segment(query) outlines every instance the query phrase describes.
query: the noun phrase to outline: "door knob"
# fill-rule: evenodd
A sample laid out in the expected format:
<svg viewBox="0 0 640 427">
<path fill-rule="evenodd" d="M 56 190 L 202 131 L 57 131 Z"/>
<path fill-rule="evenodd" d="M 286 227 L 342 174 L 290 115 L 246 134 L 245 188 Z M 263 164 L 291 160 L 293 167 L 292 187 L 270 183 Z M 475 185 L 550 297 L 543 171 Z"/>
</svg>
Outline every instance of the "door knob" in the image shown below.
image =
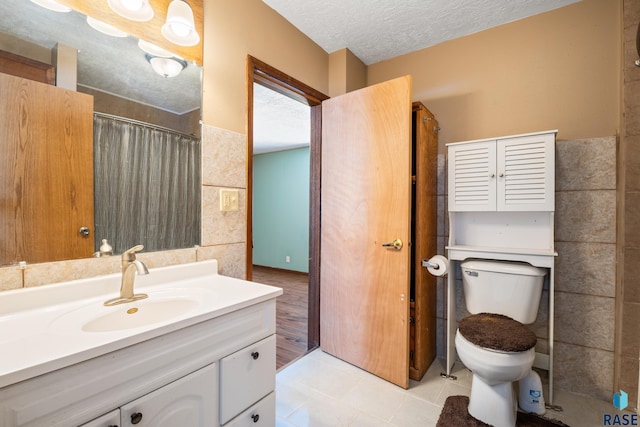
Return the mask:
<svg viewBox="0 0 640 427">
<path fill-rule="evenodd" d="M 396 239 L 391 242 L 382 244 L 383 247 L 387 247 L 390 248 L 392 247 L 396 249 L 397 250 L 401 250 L 403 246 L 403 243 L 401 239 Z"/>
<path fill-rule="evenodd" d="M 90 232 L 89 228 L 84 226 L 79 229 L 79 233 L 83 236 L 89 236 Z"/>
</svg>

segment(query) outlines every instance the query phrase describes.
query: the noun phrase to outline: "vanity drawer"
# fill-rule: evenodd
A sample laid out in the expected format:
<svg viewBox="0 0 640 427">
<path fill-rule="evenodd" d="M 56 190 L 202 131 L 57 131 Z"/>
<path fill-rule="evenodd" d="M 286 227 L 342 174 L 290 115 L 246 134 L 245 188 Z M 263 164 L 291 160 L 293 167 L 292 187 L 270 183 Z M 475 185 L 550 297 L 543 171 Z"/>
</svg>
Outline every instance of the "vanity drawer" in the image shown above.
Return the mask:
<svg viewBox="0 0 640 427">
<path fill-rule="evenodd" d="M 246 347 L 220 360 L 220 423 L 224 424 L 275 389 L 276 343 L 275 334 L 252 345 Z"/>
<path fill-rule="evenodd" d="M 94 420 L 87 423 L 81 425 L 80 427 L 118 427 L 120 424 L 120 410 L 116 409 L 107 414 L 104 415 Z"/>
<path fill-rule="evenodd" d="M 239 415 L 223 427 L 275 427 L 275 392 L 272 392 L 254 405 Z"/>
</svg>

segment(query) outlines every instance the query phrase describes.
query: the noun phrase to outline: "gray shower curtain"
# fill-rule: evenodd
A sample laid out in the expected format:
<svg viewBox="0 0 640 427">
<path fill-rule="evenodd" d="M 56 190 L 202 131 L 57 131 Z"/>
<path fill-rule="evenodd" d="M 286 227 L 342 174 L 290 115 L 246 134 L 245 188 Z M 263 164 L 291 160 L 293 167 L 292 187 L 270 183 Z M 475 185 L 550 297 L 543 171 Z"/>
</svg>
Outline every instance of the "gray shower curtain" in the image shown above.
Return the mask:
<svg viewBox="0 0 640 427">
<path fill-rule="evenodd" d="M 200 139 L 155 126 L 109 116 L 96 115 L 94 119 L 94 175 L 95 243 L 97 252 L 102 239 L 108 239 L 116 255 L 137 244 L 144 244 L 145 252 L 191 247 L 200 243 L 200 211 L 201 179 L 200 175 L 201 149 Z"/>
</svg>

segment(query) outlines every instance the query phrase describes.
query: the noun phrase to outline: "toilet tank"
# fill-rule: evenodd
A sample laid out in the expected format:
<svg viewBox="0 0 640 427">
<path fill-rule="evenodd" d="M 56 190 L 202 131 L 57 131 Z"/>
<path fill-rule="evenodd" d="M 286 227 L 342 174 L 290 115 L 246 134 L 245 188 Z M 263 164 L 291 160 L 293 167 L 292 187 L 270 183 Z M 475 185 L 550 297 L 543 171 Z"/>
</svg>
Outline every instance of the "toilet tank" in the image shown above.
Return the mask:
<svg viewBox="0 0 640 427">
<path fill-rule="evenodd" d="M 463 287 L 467 310 L 472 314 L 483 312 L 501 314 L 508 316 L 524 324 L 529 324 L 535 322 L 540 302 L 544 277 L 548 269 L 534 267 L 526 263 L 505 261 L 469 260 L 461 263 Z"/>
</svg>

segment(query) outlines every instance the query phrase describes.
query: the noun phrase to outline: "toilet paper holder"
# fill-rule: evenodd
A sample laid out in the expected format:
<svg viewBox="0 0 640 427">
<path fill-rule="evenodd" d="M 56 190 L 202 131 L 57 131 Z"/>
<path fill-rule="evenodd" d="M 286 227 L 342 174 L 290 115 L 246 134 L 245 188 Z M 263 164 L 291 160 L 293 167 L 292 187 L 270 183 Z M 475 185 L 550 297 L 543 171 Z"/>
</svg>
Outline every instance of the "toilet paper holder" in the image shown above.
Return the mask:
<svg viewBox="0 0 640 427">
<path fill-rule="evenodd" d="M 421 262 L 422 267 L 436 269 L 434 270 L 438 270 L 440 267 L 439 265 L 432 263 L 427 259 L 423 259 Z"/>
<path fill-rule="evenodd" d="M 425 267 L 432 276 L 441 277 L 447 275 L 449 268 L 449 260 L 443 256 L 439 255 L 436 255 L 428 259 L 423 259 L 421 262 L 422 267 Z"/>
</svg>

